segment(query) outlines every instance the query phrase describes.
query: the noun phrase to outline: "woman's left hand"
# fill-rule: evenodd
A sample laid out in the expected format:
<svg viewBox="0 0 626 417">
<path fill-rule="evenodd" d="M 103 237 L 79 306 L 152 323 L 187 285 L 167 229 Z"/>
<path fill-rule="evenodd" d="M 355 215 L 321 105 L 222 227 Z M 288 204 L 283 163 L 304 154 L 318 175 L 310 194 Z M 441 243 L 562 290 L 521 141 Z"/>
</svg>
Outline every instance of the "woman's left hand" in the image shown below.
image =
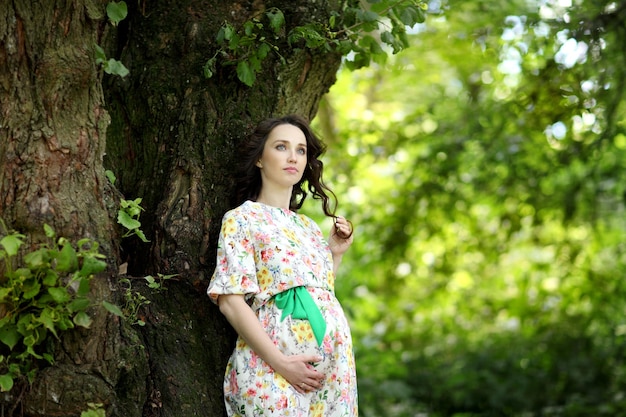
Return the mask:
<svg viewBox="0 0 626 417">
<path fill-rule="evenodd" d="M 329 246 L 332 254 L 334 257 L 343 255 L 353 242 L 353 232 L 351 223 L 343 217 L 337 216 L 330 232 Z"/>
</svg>

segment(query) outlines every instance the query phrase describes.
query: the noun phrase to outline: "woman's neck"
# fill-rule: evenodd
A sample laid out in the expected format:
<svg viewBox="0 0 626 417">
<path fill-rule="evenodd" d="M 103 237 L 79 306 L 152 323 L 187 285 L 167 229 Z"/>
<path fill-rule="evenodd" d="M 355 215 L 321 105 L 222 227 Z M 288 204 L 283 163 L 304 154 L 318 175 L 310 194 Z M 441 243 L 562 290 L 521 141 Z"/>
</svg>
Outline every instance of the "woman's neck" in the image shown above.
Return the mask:
<svg viewBox="0 0 626 417">
<path fill-rule="evenodd" d="M 287 193 L 278 193 L 274 192 L 270 193 L 261 190 L 256 200 L 258 202 L 267 205 L 288 210 L 290 207 L 291 194 L 291 190 Z"/>
</svg>

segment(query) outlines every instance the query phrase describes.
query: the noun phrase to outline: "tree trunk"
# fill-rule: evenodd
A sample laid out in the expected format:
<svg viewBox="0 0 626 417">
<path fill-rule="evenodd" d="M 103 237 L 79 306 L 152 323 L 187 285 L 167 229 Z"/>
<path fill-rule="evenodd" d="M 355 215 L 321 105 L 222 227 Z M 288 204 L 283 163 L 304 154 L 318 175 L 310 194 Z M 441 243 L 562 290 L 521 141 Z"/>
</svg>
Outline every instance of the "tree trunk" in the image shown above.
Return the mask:
<svg viewBox="0 0 626 417">
<path fill-rule="evenodd" d="M 104 22 L 105 0 L 49 1 L 45 2 L 4 1 L 0 5 L 0 215 L 9 229 L 15 229 L 27 236 L 27 247 L 33 248 L 43 240 L 43 224 L 51 225 L 57 234 L 76 242 L 79 238 L 88 237 L 99 242 L 101 252 L 107 256 L 108 270 L 92 281 L 91 294 L 95 304 L 104 299 L 112 299 L 111 289 L 116 287 L 112 272 L 118 270 L 118 239 L 114 220 L 115 192 L 107 183 L 103 166 L 106 128 L 110 119 L 104 108 L 104 97 L 101 87 L 101 76 L 94 61 L 94 45 L 98 43 Z M 87 408 L 87 401 L 100 402 L 115 407 L 117 381 L 124 370 L 120 364 L 129 353 L 120 333 L 119 321 L 96 306 L 90 311 L 93 322 L 90 330 L 74 330 L 61 337 L 54 365 L 41 370 L 29 390 L 20 383 L 11 391 L 0 396 L 1 414 L 38 416 L 77 415 Z"/>
<path fill-rule="evenodd" d="M 225 20 L 236 26 L 274 6 L 284 12 L 288 29 L 314 21 L 327 22 L 331 12 L 341 10 L 341 1 L 214 2 L 198 0 L 128 2 L 129 14 L 116 30 L 106 21 L 106 0 L 82 0 L 16 1 L 0 4 L 0 72 L 1 111 L 0 132 L 1 194 L 0 215 L 10 226 L 37 239 L 45 221 L 61 235 L 76 239 L 87 235 L 102 243 L 111 270 L 93 282 L 93 298 L 140 305 L 137 321 L 123 321 L 99 308 L 92 309 L 93 327 L 61 338 L 56 365 L 44 369 L 20 399 L 15 391 L 0 395 L 1 415 L 48 416 L 79 416 L 89 402 L 104 404 L 108 416 L 223 416 L 222 380 L 225 364 L 232 348 L 234 332 L 205 293 L 212 272 L 221 217 L 231 205 L 235 152 L 240 142 L 258 121 L 270 116 L 296 113 L 313 118 L 320 98 L 334 82 L 341 55 L 290 48 L 283 36 L 275 39 L 285 63 L 270 53 L 251 88 L 238 81 L 234 66 L 220 67 L 210 80 L 203 76 L 202 66 L 217 51 L 216 34 Z M 120 195 L 129 200 L 142 197 L 141 228 L 151 242 L 145 243 L 135 237 L 123 238 L 115 221 Z M 103 75 L 95 63 L 94 43 L 105 47 L 108 56 L 119 59 L 131 72 L 125 77 Z M 163 283 L 164 290 L 150 289 L 142 278 L 149 273 L 154 276 L 176 275 Z M 104 169 L 111 169 L 117 178 L 116 190 L 105 180 Z M 119 265 L 127 266 L 128 275 L 116 275 Z"/>
</svg>

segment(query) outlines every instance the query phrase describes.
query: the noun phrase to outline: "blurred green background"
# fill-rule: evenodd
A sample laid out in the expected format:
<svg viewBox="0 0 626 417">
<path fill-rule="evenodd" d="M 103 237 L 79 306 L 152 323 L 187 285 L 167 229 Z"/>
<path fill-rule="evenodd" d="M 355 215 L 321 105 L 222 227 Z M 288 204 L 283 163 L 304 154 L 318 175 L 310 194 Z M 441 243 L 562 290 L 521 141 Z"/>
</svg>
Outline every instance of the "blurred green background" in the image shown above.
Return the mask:
<svg viewBox="0 0 626 417">
<path fill-rule="evenodd" d="M 409 30 L 410 48 L 389 57 L 385 65 L 373 64 L 357 71 L 341 70 L 338 81 L 324 100 L 313 125 L 327 143 L 325 178 L 339 198 L 339 213 L 351 219 L 356 226 L 355 241 L 341 268 L 336 289 L 351 322 L 356 349 L 362 417 L 473 416 L 626 416 L 626 287 L 624 280 L 626 265 L 626 126 L 625 115 L 626 51 L 626 2 L 561 0 L 557 1 L 432 1 L 426 22 Z M 320 216 L 309 201 L 307 215 Z"/>
</svg>

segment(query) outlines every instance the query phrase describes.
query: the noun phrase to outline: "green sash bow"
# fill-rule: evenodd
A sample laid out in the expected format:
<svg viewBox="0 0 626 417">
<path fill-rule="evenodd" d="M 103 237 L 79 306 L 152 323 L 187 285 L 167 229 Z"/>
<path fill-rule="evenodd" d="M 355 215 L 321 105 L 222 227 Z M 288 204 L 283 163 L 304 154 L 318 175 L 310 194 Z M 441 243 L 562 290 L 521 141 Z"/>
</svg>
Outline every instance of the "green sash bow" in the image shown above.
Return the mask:
<svg viewBox="0 0 626 417">
<path fill-rule="evenodd" d="M 281 321 L 290 315 L 295 319 L 305 319 L 309 321 L 315 337 L 319 346 L 321 346 L 326 330 L 326 324 L 322 315 L 319 309 L 311 296 L 304 286 L 299 286 L 284 291 L 274 296 L 277 307 L 283 310 Z"/>
</svg>

